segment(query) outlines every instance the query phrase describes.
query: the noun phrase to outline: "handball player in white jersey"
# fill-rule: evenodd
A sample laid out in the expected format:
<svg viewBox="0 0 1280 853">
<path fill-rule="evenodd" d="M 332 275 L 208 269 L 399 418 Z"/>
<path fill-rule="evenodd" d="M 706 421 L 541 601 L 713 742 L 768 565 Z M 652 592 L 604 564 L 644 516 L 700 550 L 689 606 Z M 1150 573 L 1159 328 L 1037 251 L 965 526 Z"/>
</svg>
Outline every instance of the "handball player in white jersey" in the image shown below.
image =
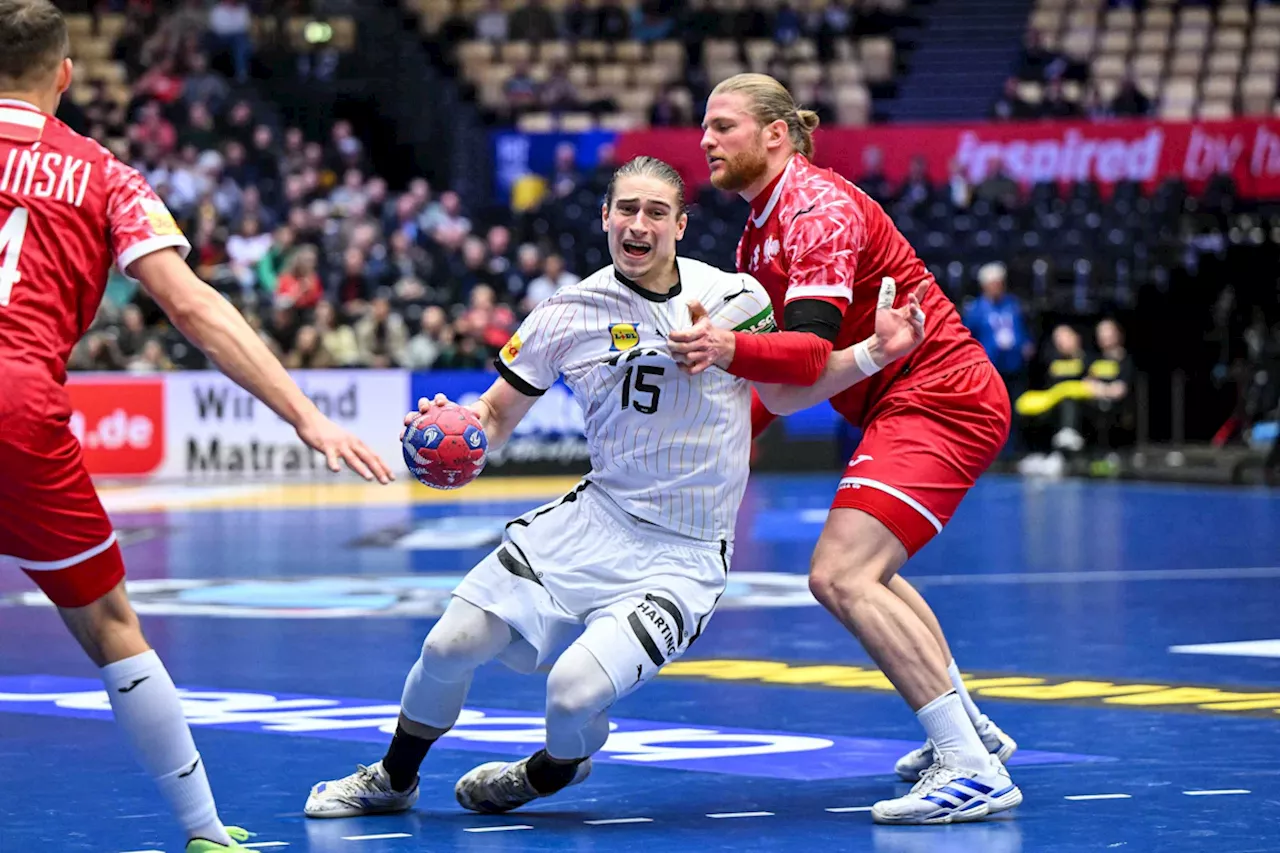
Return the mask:
<svg viewBox="0 0 1280 853">
<path fill-rule="evenodd" d="M 315 784 L 304 808 L 308 817 L 347 817 L 407 810 L 418 798 L 419 769 L 430 747 L 458 720 L 475 668 L 496 658 L 520 672 L 531 672 L 572 641 L 550 669 L 547 683 L 545 748 L 520 761 L 483 763 L 459 779 L 454 791 L 462 807 L 481 812 L 504 812 L 583 781 L 609 735 L 608 709 L 683 654 L 704 629 L 726 585 L 733 549 L 735 521 L 749 473 L 751 385 L 718 368 L 693 375 L 674 361 L 666 337 L 706 315 L 714 325 L 740 332 L 767 333 L 776 330 L 769 296 L 754 278 L 675 256 L 687 223 L 682 180 L 670 165 L 644 156 L 624 165 L 614 175 L 601 213 L 613 264 L 559 291 L 536 307 L 495 360 L 500 376 L 472 408 L 484 425 L 491 450 L 502 445 L 539 397 L 562 375 L 584 412 L 592 470 L 571 493 L 508 523 L 502 543 L 466 576 L 427 639 L 404 687 L 397 729 L 383 759 L 343 779 Z M 886 307 L 882 347 L 893 356 L 907 355 L 924 335 L 911 306 Z M 771 394 L 802 394 L 808 402 L 858 377 L 851 350 L 833 353 L 818 388 L 773 387 Z M 449 402 L 440 395 L 419 403 L 420 411 Z"/>
</svg>

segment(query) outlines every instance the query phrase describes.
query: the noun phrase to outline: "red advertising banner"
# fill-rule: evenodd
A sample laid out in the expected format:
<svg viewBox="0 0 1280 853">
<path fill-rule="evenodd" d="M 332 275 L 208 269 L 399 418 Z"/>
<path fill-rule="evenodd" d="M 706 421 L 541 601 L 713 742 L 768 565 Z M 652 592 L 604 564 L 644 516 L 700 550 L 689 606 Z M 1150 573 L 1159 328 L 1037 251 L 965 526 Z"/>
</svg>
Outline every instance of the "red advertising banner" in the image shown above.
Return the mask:
<svg viewBox="0 0 1280 853">
<path fill-rule="evenodd" d="M 954 163 L 972 183 L 983 179 L 998 159 L 1011 177 L 1025 184 L 1047 181 L 1069 182 L 1092 179 L 1105 187 L 1121 180 L 1136 180 L 1150 189 L 1167 177 L 1181 177 L 1196 191 L 1215 173 L 1231 174 L 1243 197 L 1280 199 L 1280 119 L 1242 119 L 1224 121 L 1164 123 L 1138 120 L 909 125 L 819 129 L 815 137 L 816 161 L 855 180 L 864 172 L 863 157 L 867 148 L 876 147 L 882 153 L 885 176 L 894 184 L 905 178 L 911 159 L 920 155 L 926 160 L 929 177 L 937 184 L 946 180 Z M 631 132 L 618 135 L 615 148 L 621 162 L 643 153 L 668 160 L 694 186 L 706 185 L 708 172 L 700 146 L 701 130 L 682 128 Z"/>
<path fill-rule="evenodd" d="M 81 444 L 87 468 L 95 476 L 142 475 L 154 473 L 163 463 L 165 451 L 165 384 L 160 378 L 124 379 L 73 376 L 66 386 L 72 405 L 70 428 Z"/>
</svg>

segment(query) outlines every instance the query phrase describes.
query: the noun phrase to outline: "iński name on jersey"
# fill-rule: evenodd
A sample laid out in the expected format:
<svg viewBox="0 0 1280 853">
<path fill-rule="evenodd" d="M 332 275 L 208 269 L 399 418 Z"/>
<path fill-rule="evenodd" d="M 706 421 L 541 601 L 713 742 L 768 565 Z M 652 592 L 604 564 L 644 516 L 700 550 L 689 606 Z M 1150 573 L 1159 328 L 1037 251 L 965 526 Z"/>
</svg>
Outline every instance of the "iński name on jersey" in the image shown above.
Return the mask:
<svg viewBox="0 0 1280 853">
<path fill-rule="evenodd" d="M 12 148 L 9 153 L 3 172 L 0 176 L 0 193 L 7 192 L 15 195 L 51 199 L 81 207 L 92 171 L 92 163 L 53 151 Z"/>
</svg>

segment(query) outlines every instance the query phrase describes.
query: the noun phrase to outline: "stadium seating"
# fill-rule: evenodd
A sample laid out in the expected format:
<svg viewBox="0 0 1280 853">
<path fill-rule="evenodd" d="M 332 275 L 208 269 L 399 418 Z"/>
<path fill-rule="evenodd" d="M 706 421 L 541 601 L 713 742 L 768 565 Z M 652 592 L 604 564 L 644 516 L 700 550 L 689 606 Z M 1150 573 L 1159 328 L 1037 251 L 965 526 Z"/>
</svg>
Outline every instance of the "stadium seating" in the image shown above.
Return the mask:
<svg viewBox="0 0 1280 853">
<path fill-rule="evenodd" d="M 682 42 L 672 39 L 646 43 L 640 41 L 554 40 L 537 44 L 525 41 L 492 42 L 474 38 L 458 46 L 456 55 L 462 79 L 475 88 L 479 102 L 496 114 L 505 115 L 506 99 L 504 86 L 516 68 L 525 68 L 537 83 L 545 82 L 556 63 L 568 63 L 568 76 L 583 103 L 611 103 L 615 108 L 596 115 L 576 110 L 523 112 L 518 118 L 519 126 L 526 130 L 579 129 L 596 125 L 612 130 L 648 126 L 651 106 L 663 90 L 690 116 L 695 112 L 696 91 L 688 85 L 687 50 Z M 743 71 L 783 73 L 801 103 L 813 103 L 820 83 L 829 86 L 837 124 L 857 126 L 870 122 L 872 107 L 872 87 L 890 82 L 896 74 L 897 48 L 891 36 L 877 35 L 834 39 L 832 61 L 820 64 L 814 39 L 801 37 L 784 44 L 772 38 L 731 39 L 710 37 L 701 46 L 704 79 L 713 82 Z M 473 19 L 485 5 L 478 0 L 405 0 L 408 8 L 419 16 L 423 36 L 434 40 L 454 15 Z M 909 5 L 903 0 L 872 0 L 879 9 L 898 12 Z M 719 0 L 711 5 L 726 13 L 742 10 L 744 4 L 735 0 Z M 806 12 L 821 11 L 826 0 L 797 4 Z M 504 0 L 503 7 L 510 12 L 522 5 L 516 0 Z M 564 0 L 546 4 L 554 11 L 565 7 Z"/>
<path fill-rule="evenodd" d="M 1280 6 L 1243 0 L 1223 0 L 1213 8 L 1207 5 L 1180 5 L 1172 0 L 1147 0 L 1140 11 L 1123 6 L 1109 8 L 1105 0 L 1037 0 L 1028 25 L 1039 34 L 1045 47 L 1088 67 L 1088 84 L 1105 104 L 1113 100 L 1127 74 L 1155 105 L 1154 114 L 1169 120 L 1229 118 L 1234 115 L 1261 116 L 1280 115 L 1276 81 L 1280 67 Z M 1040 82 L 1027 81 L 1019 92 L 1025 101 L 1038 101 Z M 1084 85 L 1070 84 L 1064 88 L 1068 99 L 1079 101 L 1089 93 Z"/>
</svg>

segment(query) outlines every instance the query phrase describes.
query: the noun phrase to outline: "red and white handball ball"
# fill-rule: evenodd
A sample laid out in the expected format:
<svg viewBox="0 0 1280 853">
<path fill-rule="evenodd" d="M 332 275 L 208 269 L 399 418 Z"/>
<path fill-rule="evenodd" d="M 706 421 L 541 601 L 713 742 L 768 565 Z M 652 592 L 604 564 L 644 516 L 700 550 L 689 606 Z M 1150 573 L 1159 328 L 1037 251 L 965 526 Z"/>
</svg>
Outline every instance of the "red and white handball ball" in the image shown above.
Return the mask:
<svg viewBox="0 0 1280 853">
<path fill-rule="evenodd" d="M 457 489 L 473 481 L 482 472 L 487 460 L 487 438 L 478 417 L 469 409 L 452 403 L 441 406 L 431 406 L 425 414 L 419 414 L 406 428 L 402 443 L 404 459 L 410 471 L 422 484 L 439 489 Z"/>
</svg>

